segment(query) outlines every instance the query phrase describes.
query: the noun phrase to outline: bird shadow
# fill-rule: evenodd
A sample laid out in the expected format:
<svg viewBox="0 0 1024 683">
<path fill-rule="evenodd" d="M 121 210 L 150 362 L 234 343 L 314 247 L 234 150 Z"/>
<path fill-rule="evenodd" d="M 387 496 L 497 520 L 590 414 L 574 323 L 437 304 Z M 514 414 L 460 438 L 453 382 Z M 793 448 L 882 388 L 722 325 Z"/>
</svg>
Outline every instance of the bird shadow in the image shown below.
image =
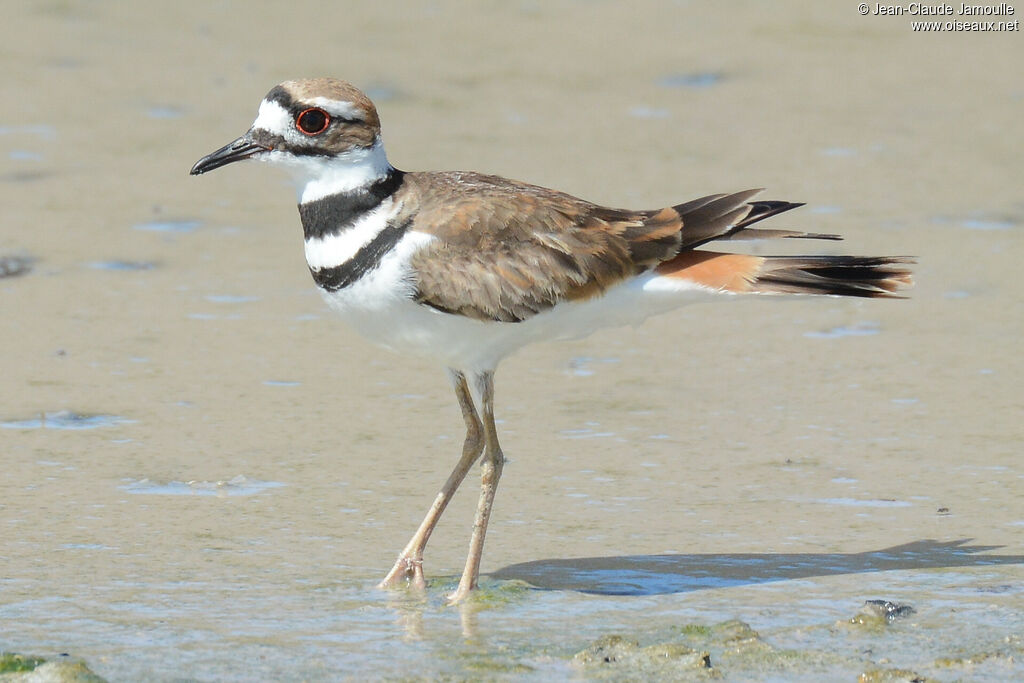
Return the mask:
<svg viewBox="0 0 1024 683">
<path fill-rule="evenodd" d="M 602 595 L 639 596 L 679 593 L 705 589 L 750 585 L 801 578 L 898 570 L 1024 564 L 1024 555 L 981 554 L 1004 546 L 967 545 L 972 538 L 948 542 L 922 540 L 879 550 L 859 553 L 732 554 L 671 554 L 539 560 L 507 566 L 491 574 L 492 578 L 524 581 L 539 589 L 568 590 Z"/>
</svg>

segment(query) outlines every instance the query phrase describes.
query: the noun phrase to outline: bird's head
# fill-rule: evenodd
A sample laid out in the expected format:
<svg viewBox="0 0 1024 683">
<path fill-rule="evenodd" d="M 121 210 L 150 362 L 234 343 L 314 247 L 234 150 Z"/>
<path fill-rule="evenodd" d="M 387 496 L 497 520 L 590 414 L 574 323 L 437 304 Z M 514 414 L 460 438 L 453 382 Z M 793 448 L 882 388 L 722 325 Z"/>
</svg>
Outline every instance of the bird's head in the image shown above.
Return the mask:
<svg viewBox="0 0 1024 683">
<path fill-rule="evenodd" d="M 380 135 L 380 121 L 374 104 L 363 92 L 345 81 L 327 78 L 286 81 L 275 87 L 263 98 L 255 121 L 245 134 L 196 162 L 189 174 L 198 175 L 242 159 L 256 159 L 280 166 L 291 174 L 298 188 L 300 201 L 308 201 L 330 194 L 358 189 L 384 177 L 391 169 L 386 157 Z"/>
</svg>

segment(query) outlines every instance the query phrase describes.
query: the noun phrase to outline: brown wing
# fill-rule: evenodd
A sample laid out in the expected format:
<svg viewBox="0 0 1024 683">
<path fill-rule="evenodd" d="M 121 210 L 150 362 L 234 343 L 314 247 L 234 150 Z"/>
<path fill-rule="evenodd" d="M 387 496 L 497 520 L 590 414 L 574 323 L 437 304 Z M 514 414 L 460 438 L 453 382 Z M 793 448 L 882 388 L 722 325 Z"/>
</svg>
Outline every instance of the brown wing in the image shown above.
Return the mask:
<svg viewBox="0 0 1024 683">
<path fill-rule="evenodd" d="M 520 322 L 563 301 L 598 296 L 610 286 L 652 268 L 701 243 L 750 231 L 745 225 L 796 205 L 779 202 L 747 202 L 757 191 L 712 196 L 657 211 L 631 211 L 598 206 L 563 193 L 494 176 L 471 173 L 411 173 L 405 180 L 417 190 L 418 204 L 407 208 L 415 214 L 413 229 L 431 233 L 439 239 L 415 255 L 411 262 L 416 274 L 417 301 L 441 311 L 477 319 L 510 322 Z M 772 231 L 780 236 L 804 236 L 800 233 Z"/>
</svg>

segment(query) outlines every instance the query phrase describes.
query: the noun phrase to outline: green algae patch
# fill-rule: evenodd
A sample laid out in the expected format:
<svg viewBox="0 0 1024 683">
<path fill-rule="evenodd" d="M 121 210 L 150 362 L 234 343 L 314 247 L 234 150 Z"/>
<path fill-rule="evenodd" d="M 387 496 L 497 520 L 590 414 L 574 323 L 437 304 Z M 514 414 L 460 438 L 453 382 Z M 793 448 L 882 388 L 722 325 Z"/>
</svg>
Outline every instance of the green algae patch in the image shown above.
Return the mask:
<svg viewBox="0 0 1024 683">
<path fill-rule="evenodd" d="M 521 602 L 527 593 L 534 589 L 524 581 L 518 580 L 503 580 L 494 582 L 482 582 L 476 591 L 472 591 L 466 602 L 468 606 L 479 609 L 489 609 L 498 608 Z"/>
<path fill-rule="evenodd" d="M 43 658 L 34 656 L 2 652 L 0 655 L 0 674 L 28 672 L 32 671 L 47 661 Z"/>
<path fill-rule="evenodd" d="M 16 683 L 23 681 L 35 683 L 107 683 L 104 679 L 92 672 L 83 661 L 65 657 L 51 660 L 41 657 L 9 653 L 0 653 L 0 683 Z"/>
<path fill-rule="evenodd" d="M 496 662 L 488 660 L 489 661 L 474 661 L 466 663 L 466 669 L 474 673 L 481 674 L 517 674 L 521 675 L 530 673 L 534 671 L 533 667 L 522 663 L 516 663 Z"/>
<path fill-rule="evenodd" d="M 995 653 L 985 652 L 959 657 L 943 657 L 935 660 L 934 665 L 937 668 L 962 668 L 971 667 L 991 659 L 1005 658 L 1012 661 L 1012 658 Z"/>
<path fill-rule="evenodd" d="M 452 663 L 453 667 L 449 671 L 449 675 L 454 675 L 456 680 L 486 680 L 533 673 L 536 669 L 525 661 L 530 654 L 513 647 L 502 645 L 496 647 L 472 643 L 468 643 L 461 646 L 437 652 L 438 657 Z M 462 678 L 463 675 L 470 675 L 469 679 Z"/>
<path fill-rule="evenodd" d="M 863 672 L 858 678 L 858 683 L 937 683 L 932 679 L 928 678 L 910 670 L 898 669 L 874 669 Z"/>
<path fill-rule="evenodd" d="M 640 649 L 639 641 L 629 640 L 619 635 L 607 635 L 600 638 L 587 648 L 575 654 L 574 661 L 585 665 L 598 664 L 611 664 L 625 659 Z"/>
<path fill-rule="evenodd" d="M 711 670 L 710 654 L 706 651 L 695 650 L 684 645 L 675 643 L 664 643 L 649 646 L 642 649 L 641 654 L 647 659 L 653 662 L 663 661 L 670 662 L 673 667 L 694 670 Z"/>
<path fill-rule="evenodd" d="M 760 635 L 746 623 L 742 621 L 734 619 L 714 625 L 710 627 L 710 635 L 713 640 L 727 643 L 756 641 L 760 639 Z"/>
<path fill-rule="evenodd" d="M 712 634 L 712 627 L 700 624 L 687 624 L 679 627 L 679 631 L 682 636 L 695 638 L 700 637 L 710 637 Z"/>
<path fill-rule="evenodd" d="M 535 590 L 531 585 L 524 581 L 516 579 L 508 580 L 481 580 L 477 588 L 469 593 L 467 597 L 456 606 L 460 609 L 469 609 L 476 611 L 499 608 L 506 606 L 521 603 L 528 592 Z M 458 577 L 436 577 L 427 579 L 427 594 L 436 599 L 438 594 L 442 595 L 446 604 L 448 600 L 448 596 L 456 590 Z M 426 600 L 416 595 L 420 604 Z"/>
<path fill-rule="evenodd" d="M 998 643 L 982 651 L 936 658 L 932 666 L 937 669 L 970 669 L 976 666 L 984 664 L 1012 668 L 1024 653 L 1024 638 L 1014 634 L 1005 637 Z"/>
<path fill-rule="evenodd" d="M 838 666 L 849 667 L 861 664 L 831 652 L 812 649 L 803 650 L 778 648 L 765 641 L 758 632 L 745 622 L 735 619 L 711 625 L 687 624 L 676 628 L 687 646 L 711 652 L 716 665 L 727 674 L 743 671 L 749 672 L 812 671 Z"/>
<path fill-rule="evenodd" d="M 712 651 L 720 650 L 720 666 L 728 670 L 759 671 L 806 671 L 847 664 L 847 659 L 830 652 L 811 649 L 806 650 L 786 649 L 776 647 L 765 641 L 760 634 L 743 621 L 731 620 L 711 627 L 710 638 L 702 643 Z"/>
<path fill-rule="evenodd" d="M 617 680 L 643 680 L 685 677 L 702 680 L 721 678 L 720 674 L 711 667 L 710 653 L 693 649 L 681 643 L 659 643 L 642 647 L 639 642 L 619 635 L 605 635 L 585 649 L 575 654 L 573 660 L 575 665 L 585 669 L 589 676 L 613 678 Z"/>
</svg>

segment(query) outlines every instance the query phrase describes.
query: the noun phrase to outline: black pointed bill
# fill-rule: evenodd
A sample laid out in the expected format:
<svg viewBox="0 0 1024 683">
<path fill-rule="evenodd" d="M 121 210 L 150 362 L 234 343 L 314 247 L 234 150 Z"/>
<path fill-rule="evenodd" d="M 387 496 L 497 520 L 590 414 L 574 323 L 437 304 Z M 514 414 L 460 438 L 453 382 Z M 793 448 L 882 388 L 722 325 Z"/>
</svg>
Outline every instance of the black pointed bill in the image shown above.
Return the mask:
<svg viewBox="0 0 1024 683">
<path fill-rule="evenodd" d="M 197 161 L 190 171 L 190 175 L 198 175 L 215 169 L 233 162 L 249 158 L 256 154 L 270 150 L 267 146 L 257 143 L 253 138 L 251 130 L 230 143 Z"/>
</svg>

